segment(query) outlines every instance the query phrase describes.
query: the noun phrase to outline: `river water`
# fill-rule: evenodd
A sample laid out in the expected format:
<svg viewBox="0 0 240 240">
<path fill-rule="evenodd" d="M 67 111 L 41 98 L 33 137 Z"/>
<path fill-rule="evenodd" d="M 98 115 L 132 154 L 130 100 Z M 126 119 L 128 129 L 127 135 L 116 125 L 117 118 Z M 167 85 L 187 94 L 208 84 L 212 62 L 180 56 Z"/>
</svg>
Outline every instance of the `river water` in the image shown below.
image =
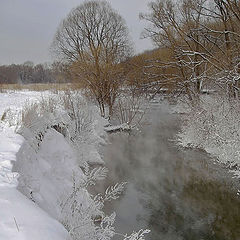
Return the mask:
<svg viewBox="0 0 240 240">
<path fill-rule="evenodd" d="M 193 149 L 183 149 L 176 144 L 176 135 L 180 129 L 181 120 L 180 115 L 169 113 L 169 105 L 166 100 L 161 103 L 152 104 L 147 116 L 149 124 L 144 125 L 142 131 L 134 134 L 116 133 L 110 135 L 110 143 L 106 148 L 104 154 L 104 160 L 110 171 L 108 177 L 103 185 L 106 187 L 117 182 L 128 182 L 125 193 L 117 200 L 106 205 L 106 212 L 115 211 L 117 215 L 116 222 L 116 230 L 120 233 L 130 233 L 134 230 L 149 228 L 151 232 L 146 238 L 153 240 L 223 240 L 235 240 L 240 239 L 240 200 L 237 194 L 238 182 L 234 180 L 228 170 L 215 161 L 204 151 Z"/>
</svg>

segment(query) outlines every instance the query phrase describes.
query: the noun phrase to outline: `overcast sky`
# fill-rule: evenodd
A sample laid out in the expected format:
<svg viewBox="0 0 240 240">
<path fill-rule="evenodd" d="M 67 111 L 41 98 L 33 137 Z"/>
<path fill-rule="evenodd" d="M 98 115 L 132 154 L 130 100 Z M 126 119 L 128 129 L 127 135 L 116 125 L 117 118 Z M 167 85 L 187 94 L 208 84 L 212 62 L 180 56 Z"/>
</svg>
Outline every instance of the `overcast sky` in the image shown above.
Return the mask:
<svg viewBox="0 0 240 240">
<path fill-rule="evenodd" d="M 22 63 L 26 61 L 33 61 L 35 64 L 52 60 L 49 51 L 49 47 L 52 41 L 53 37 L 60 22 L 69 12 L 72 8 L 77 6 L 83 2 L 83 0 L 0 0 L 0 65 L 15 63 Z M 113 8 L 117 10 L 123 17 L 126 21 L 129 28 L 131 37 L 135 45 L 136 53 L 152 48 L 152 44 L 150 40 L 140 40 L 140 35 L 145 25 L 145 23 L 138 18 L 140 12 L 145 12 L 148 10 L 147 3 L 151 0 L 108 0 L 111 4 Z"/>
</svg>

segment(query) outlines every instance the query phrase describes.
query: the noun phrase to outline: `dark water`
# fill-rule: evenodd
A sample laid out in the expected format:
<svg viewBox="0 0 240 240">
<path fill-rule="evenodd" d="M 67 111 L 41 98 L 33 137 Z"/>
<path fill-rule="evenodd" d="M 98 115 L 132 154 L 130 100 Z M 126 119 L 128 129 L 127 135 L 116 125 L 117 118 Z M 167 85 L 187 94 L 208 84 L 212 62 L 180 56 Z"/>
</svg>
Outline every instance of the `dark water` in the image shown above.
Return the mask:
<svg viewBox="0 0 240 240">
<path fill-rule="evenodd" d="M 228 240 L 240 239 L 240 200 L 237 195 L 237 190 L 238 184 L 223 166 L 214 162 L 209 155 L 202 151 L 194 149 L 182 149 L 176 145 L 175 139 L 180 126 L 180 115 L 168 113 L 169 107 L 167 103 L 160 104 L 152 105 L 148 116 L 150 124 L 146 125 L 140 133 L 132 135 L 124 133 L 112 134 L 110 137 L 110 143 L 104 154 L 106 165 L 110 171 L 104 187 L 118 182 L 127 181 L 128 183 L 125 194 L 118 200 L 106 206 L 107 211 L 114 210 L 117 214 L 116 224 L 118 233 L 129 233 L 133 230 L 138 230 L 142 228 L 150 228 L 152 233 L 148 235 L 147 239 L 155 240 L 159 239 L 166 240 L 202 240 Z"/>
</svg>

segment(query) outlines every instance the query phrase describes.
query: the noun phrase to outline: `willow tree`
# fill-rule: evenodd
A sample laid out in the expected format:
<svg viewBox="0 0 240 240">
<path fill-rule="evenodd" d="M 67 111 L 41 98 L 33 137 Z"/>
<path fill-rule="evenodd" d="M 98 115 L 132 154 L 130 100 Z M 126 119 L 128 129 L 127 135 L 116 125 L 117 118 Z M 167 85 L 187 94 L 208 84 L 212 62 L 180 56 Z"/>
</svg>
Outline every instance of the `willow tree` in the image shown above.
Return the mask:
<svg viewBox="0 0 240 240">
<path fill-rule="evenodd" d="M 124 19 L 115 11 L 111 8 L 110 4 L 105 1 L 87 1 L 72 10 L 67 17 L 63 20 L 58 28 L 53 41 L 52 46 L 55 52 L 64 60 L 68 62 L 73 73 L 78 79 L 79 81 L 83 81 L 92 94 L 95 98 L 100 108 L 102 114 L 104 117 L 106 113 L 105 108 L 106 104 L 109 108 L 109 114 L 112 115 L 112 108 L 119 91 L 119 89 L 124 79 L 124 70 L 123 63 L 131 54 L 132 50 L 126 25 Z"/>
</svg>

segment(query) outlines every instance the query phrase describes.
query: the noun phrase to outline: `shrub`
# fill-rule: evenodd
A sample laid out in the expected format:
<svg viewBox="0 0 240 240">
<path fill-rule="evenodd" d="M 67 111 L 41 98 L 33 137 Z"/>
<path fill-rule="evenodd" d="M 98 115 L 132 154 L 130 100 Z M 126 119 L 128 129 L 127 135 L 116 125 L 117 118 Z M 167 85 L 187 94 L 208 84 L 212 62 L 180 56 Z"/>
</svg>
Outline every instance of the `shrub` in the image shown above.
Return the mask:
<svg viewBox="0 0 240 240">
<path fill-rule="evenodd" d="M 204 97 L 197 107 L 193 108 L 191 112 L 184 117 L 184 122 L 182 128 L 182 133 L 179 135 L 182 146 L 188 146 L 195 147 L 203 149 L 217 157 L 219 161 L 229 165 L 231 167 L 235 165 L 240 165 L 240 117 L 240 104 L 239 100 L 230 100 L 229 98 L 221 96 L 213 96 L 209 97 Z"/>
</svg>

